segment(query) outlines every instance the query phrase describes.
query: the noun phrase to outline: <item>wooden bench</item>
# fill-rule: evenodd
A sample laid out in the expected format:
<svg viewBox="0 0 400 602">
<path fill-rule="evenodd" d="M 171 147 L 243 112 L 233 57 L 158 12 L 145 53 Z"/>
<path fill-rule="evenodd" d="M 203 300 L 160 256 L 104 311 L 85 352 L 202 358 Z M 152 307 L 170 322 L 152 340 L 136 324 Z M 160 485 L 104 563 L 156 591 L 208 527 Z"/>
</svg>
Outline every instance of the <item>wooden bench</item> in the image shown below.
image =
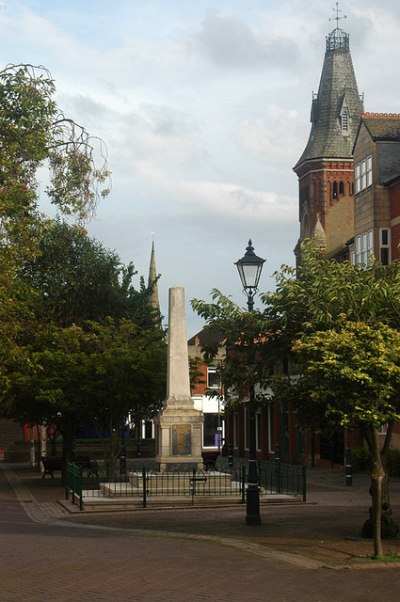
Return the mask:
<svg viewBox="0 0 400 602">
<path fill-rule="evenodd" d="M 63 458 L 59 457 L 54 457 L 48 456 L 46 457 L 41 457 L 41 461 L 43 465 L 44 471 L 42 477 L 44 479 L 46 475 L 50 475 L 53 479 L 54 477 L 53 471 L 57 470 L 62 471 L 64 466 Z M 87 476 L 98 476 L 98 464 L 96 460 L 92 460 L 88 457 L 84 456 L 79 456 L 75 458 L 75 463 L 83 469 L 87 469 Z"/>
<path fill-rule="evenodd" d="M 44 469 L 42 477 L 44 479 L 47 474 L 54 478 L 53 471 L 58 470 L 62 471 L 63 467 L 63 459 L 60 457 L 52 457 L 49 456 L 45 457 L 41 457 L 41 461 L 43 465 Z"/>
</svg>

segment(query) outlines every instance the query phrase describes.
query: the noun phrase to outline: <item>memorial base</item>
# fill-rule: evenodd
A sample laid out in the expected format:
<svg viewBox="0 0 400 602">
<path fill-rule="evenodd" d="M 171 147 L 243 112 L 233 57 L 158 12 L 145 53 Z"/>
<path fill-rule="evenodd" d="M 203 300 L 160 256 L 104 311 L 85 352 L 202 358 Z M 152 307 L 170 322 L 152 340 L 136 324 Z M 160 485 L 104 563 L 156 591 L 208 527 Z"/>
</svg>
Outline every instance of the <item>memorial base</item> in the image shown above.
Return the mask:
<svg viewBox="0 0 400 602">
<path fill-rule="evenodd" d="M 155 460 L 159 467 L 160 471 L 168 471 L 194 469 L 197 470 L 203 470 L 202 445 L 202 432 L 203 416 L 201 412 L 188 405 L 181 405 L 179 407 L 169 406 L 155 418 L 157 450 Z"/>
</svg>

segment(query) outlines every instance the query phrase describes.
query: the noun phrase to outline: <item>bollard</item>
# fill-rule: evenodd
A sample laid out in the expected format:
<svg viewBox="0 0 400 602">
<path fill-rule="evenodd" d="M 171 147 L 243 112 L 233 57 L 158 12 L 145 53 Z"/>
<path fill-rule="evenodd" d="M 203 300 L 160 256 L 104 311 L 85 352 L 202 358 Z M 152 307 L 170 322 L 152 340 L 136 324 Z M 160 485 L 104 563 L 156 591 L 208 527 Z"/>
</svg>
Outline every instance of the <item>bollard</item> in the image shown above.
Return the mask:
<svg viewBox="0 0 400 602">
<path fill-rule="evenodd" d="M 351 449 L 345 449 L 345 485 L 348 486 L 352 486 L 353 482 L 352 481 L 353 477 L 352 476 L 352 453 Z"/>
</svg>

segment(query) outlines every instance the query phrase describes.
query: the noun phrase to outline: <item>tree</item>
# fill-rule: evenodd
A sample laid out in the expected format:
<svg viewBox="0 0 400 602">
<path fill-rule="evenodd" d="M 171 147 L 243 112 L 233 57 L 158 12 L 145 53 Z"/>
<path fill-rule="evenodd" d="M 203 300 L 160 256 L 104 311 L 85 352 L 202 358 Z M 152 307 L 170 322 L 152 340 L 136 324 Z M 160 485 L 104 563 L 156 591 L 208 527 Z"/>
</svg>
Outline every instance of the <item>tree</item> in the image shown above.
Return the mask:
<svg viewBox="0 0 400 602">
<path fill-rule="evenodd" d="M 19 260 L 25 261 L 26 257 L 34 253 L 38 230 L 37 225 L 40 220 L 37 175 L 39 168 L 47 163 L 50 170 L 50 180 L 47 193 L 52 202 L 62 214 L 75 215 L 82 221 L 93 213 L 100 198 L 107 195 L 109 175 L 105 160 L 105 146 L 101 140 L 90 135 L 85 129 L 63 114 L 54 100 L 55 84 L 50 74 L 45 68 L 25 64 L 9 65 L 0 72 L 0 148 L 1 152 L 0 167 L 0 208 L 2 251 L 3 257 L 14 265 Z M 97 166 L 98 157 L 102 163 Z"/>
<path fill-rule="evenodd" d="M 192 307 L 206 322 L 205 330 L 209 332 L 208 341 L 202 348 L 205 354 L 205 361 L 212 361 L 217 355 L 221 346 L 224 345 L 226 349 L 225 361 L 219 365 L 219 374 L 225 390 L 234 390 L 238 393 L 242 390 L 247 391 L 255 384 L 262 385 L 266 383 L 270 373 L 271 366 L 270 347 L 265 345 L 265 334 L 267 326 L 262 312 L 258 310 L 248 311 L 241 308 L 228 297 L 223 295 L 220 290 L 214 289 L 211 294 L 212 303 L 207 303 L 198 299 L 191 300 Z"/>
<path fill-rule="evenodd" d="M 2 401 L 7 410 L 25 422 L 54 424 L 63 435 L 65 460 L 72 458 L 76 426 L 80 423 L 93 424 L 103 442 L 106 462 L 111 472 L 126 442 L 121 443 L 121 427 L 125 425 L 128 414 L 132 414 L 138 422 L 146 418 L 150 419 L 159 408 L 165 393 L 166 361 L 166 350 L 161 331 L 154 328 L 145 330 L 126 318 L 118 322 L 109 317 L 104 323 L 90 322 L 80 326 L 59 327 L 53 323 L 40 325 L 25 347 L 21 347 L 21 357 L 10 368 L 7 378 L 7 393 Z M 103 435 L 105 430 L 109 435 L 106 441 Z"/>
<path fill-rule="evenodd" d="M 61 214 L 76 216 L 81 222 L 93 213 L 100 198 L 107 195 L 109 178 L 105 157 L 106 149 L 102 141 L 90 135 L 85 129 L 63 114 L 54 100 L 55 90 L 54 80 L 45 68 L 25 64 L 9 65 L 0 71 L 0 325 L 1 331 L 0 356 L 0 373 L 3 362 L 12 361 L 17 352 L 19 338 L 29 329 L 29 321 L 32 317 L 32 288 L 16 276 L 16 271 L 37 255 L 37 244 L 41 237 L 45 223 L 39 209 L 39 194 L 38 177 L 39 169 L 47 165 L 50 171 L 50 181 L 47 192 L 52 202 Z"/>
<path fill-rule="evenodd" d="M 153 322 L 153 315 L 149 302 L 151 290 L 144 285 L 144 280 L 140 279 L 139 289 L 134 288 L 133 279 L 137 274 L 133 264 L 123 265 L 118 255 L 88 235 L 82 226 L 68 224 L 59 220 L 48 220 L 43 226 L 35 258 L 25 263 L 18 272 L 19 278 L 37 292 L 33 298 L 34 311 L 39 320 L 52 321 L 61 326 L 84 323 L 89 320 L 100 321 L 111 315 L 114 319 L 128 318 L 134 320 L 137 324 L 150 326 Z"/>
<path fill-rule="evenodd" d="M 118 430 L 130 411 L 138 421 L 152 413 L 163 396 L 165 380 L 165 346 L 164 335 L 150 305 L 151 290 L 145 287 L 141 278 L 139 291 L 134 287 L 133 280 L 136 273 L 132 264 L 122 265 L 118 256 L 87 235 L 83 228 L 56 221 L 47 221 L 38 244 L 36 257 L 23 265 L 16 273 L 16 284 L 29 291 L 29 310 L 17 334 L 12 352 L 4 355 L 2 366 L 2 411 L 30 423 L 43 422 L 54 423 L 63 434 L 65 457 L 70 459 L 76 426 L 81 422 L 101 424 L 112 434 Z M 117 448 L 112 435 L 107 457 L 114 458 Z"/>
<path fill-rule="evenodd" d="M 299 423 L 309 426 L 317 426 L 328 419 L 331 425 L 348 424 L 357 417 L 347 409 L 354 404 L 354 396 L 347 397 L 343 373 L 335 386 L 333 376 L 325 382 L 341 390 L 341 397 L 332 390 L 329 403 L 324 403 L 324 394 L 319 395 L 320 404 L 315 403 L 314 388 L 317 392 L 325 386 L 316 378 L 312 379 L 308 367 L 318 370 L 318 352 L 313 356 L 309 347 L 315 344 L 314 335 L 322 343 L 325 337 L 337 335 L 343 344 L 337 348 L 337 362 L 350 366 L 345 356 L 341 357 L 352 325 L 360 331 L 360 342 L 362 329 L 367 329 L 372 342 L 375 338 L 383 346 L 394 344 L 396 331 L 400 329 L 400 262 L 395 262 L 386 267 L 373 260 L 367 267 L 352 266 L 349 262 L 339 263 L 327 257 L 314 247 L 311 241 L 306 241 L 302 248 L 302 264 L 295 269 L 284 265 L 276 275 L 276 290 L 260 295 L 265 309 L 248 316 L 245 312 L 237 313 L 229 299 L 214 290 L 212 303 L 208 304 L 194 299 L 193 306 L 206 320 L 209 328 L 218 330 L 233 346 L 235 337 L 240 341 L 252 342 L 254 368 L 253 375 L 265 387 L 269 382 L 277 397 L 290 403 Z M 393 422 L 398 422 L 398 401 L 394 394 L 382 399 L 379 390 L 383 387 L 386 372 L 391 375 L 390 386 L 396 388 L 397 357 L 393 355 L 386 359 L 384 368 L 369 371 L 370 387 L 362 389 L 364 419 L 355 421 L 352 426 L 361 426 L 369 448 L 372 452 L 377 469 L 371 476 L 372 509 L 371 514 L 375 527 L 375 553 L 379 555 L 379 531 L 376 526 L 380 510 L 377 506 L 378 484 L 383 479 L 385 518 L 391 524 L 391 510 L 385 475 L 385 456 L 390 445 Z M 273 377 L 271 367 L 289 355 L 293 360 L 293 365 L 301 358 L 301 372 L 308 376 L 299 380 Z M 385 424 L 389 423 L 379 462 L 374 441 L 377 426 Z M 234 374 L 238 383 L 245 375 L 236 368 L 237 356 L 227 354 L 228 371 Z M 374 416 L 373 422 L 367 423 L 367 416 Z M 381 408 L 379 413 L 374 412 L 377 405 Z"/>
<path fill-rule="evenodd" d="M 319 331 L 296 341 L 292 348 L 299 360 L 300 379 L 294 382 L 292 394 L 297 397 L 296 410 L 297 414 L 314 412 L 325 417 L 331 423 L 361 429 L 372 459 L 371 484 L 371 494 L 372 500 L 371 517 L 374 539 L 374 555 L 380 558 L 383 554 L 381 539 L 381 522 L 385 527 L 386 534 L 397 536 L 399 529 L 392 519 L 392 513 L 387 491 L 382 505 L 382 490 L 385 474 L 385 467 L 381 456 L 387 451 L 387 447 L 381 451 L 378 430 L 382 425 L 400 422 L 400 333 L 389 326 L 382 324 L 377 324 L 372 327 L 362 322 L 350 322 L 343 317 L 339 329 Z"/>
<path fill-rule="evenodd" d="M 104 443 L 103 433 L 107 431 L 111 436 L 105 448 L 105 455 L 111 470 L 120 454 L 124 451 L 128 440 L 121 438 L 120 433 L 125 427 L 128 415 L 135 426 L 130 435 L 139 438 L 141 421 L 150 420 L 160 408 L 165 395 L 166 381 L 166 348 L 163 333 L 157 328 L 142 328 L 130 320 L 123 319 L 117 323 L 110 318 L 102 324 L 93 322 L 87 325 L 90 331 L 95 336 L 96 346 L 85 358 L 85 367 L 87 371 L 84 383 L 87 413 Z"/>
</svg>

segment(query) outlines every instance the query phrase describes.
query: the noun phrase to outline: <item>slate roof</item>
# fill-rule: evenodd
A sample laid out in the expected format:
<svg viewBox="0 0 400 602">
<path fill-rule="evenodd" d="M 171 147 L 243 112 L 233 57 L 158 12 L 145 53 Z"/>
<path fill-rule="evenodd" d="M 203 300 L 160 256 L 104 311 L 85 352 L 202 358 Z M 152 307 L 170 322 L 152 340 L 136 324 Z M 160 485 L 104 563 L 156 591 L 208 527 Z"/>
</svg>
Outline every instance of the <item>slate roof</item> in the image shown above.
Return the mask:
<svg viewBox="0 0 400 602">
<path fill-rule="evenodd" d="M 374 141 L 391 141 L 400 142 L 400 114 L 376 113 L 362 113 L 362 121 L 365 125 L 370 135 Z"/>
<path fill-rule="evenodd" d="M 396 181 L 400 175 L 400 114 L 382 113 L 362 113 L 360 126 L 364 125 L 372 139 L 377 145 L 376 153 L 377 159 L 377 177 L 376 181 L 381 184 L 388 185 Z"/>
<path fill-rule="evenodd" d="M 341 30 L 336 29 L 328 35 L 325 57 L 319 85 L 318 93 L 312 102 L 311 119 L 312 125 L 309 139 L 305 149 L 294 168 L 295 171 L 304 161 L 322 158 L 338 158 L 343 159 L 352 158 L 352 151 L 360 120 L 360 116 L 363 110 L 363 103 L 359 94 L 350 52 L 349 47 L 349 36 Z M 347 105 L 350 117 L 348 135 L 343 134 L 340 120 L 340 116 L 343 104 Z M 338 30 L 341 35 L 341 45 L 336 44 Z"/>
</svg>

